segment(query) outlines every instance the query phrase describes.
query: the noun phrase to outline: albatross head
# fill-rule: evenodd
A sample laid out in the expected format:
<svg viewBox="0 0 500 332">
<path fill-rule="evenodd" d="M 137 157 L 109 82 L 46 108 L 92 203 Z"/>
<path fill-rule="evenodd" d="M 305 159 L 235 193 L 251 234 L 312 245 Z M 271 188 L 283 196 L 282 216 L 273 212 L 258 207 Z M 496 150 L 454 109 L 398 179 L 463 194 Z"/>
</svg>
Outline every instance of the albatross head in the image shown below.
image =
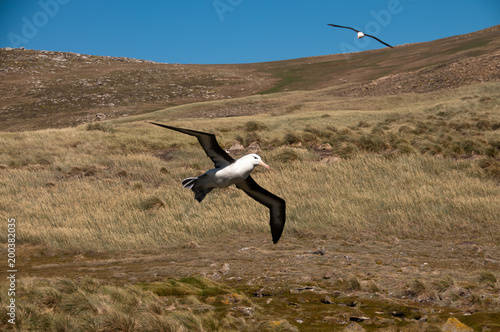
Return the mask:
<svg viewBox="0 0 500 332">
<path fill-rule="evenodd" d="M 260 156 L 256 154 L 250 154 L 245 157 L 247 157 L 252 161 L 254 166 L 260 165 L 268 169 L 270 168 L 270 166 L 263 162 Z"/>
</svg>

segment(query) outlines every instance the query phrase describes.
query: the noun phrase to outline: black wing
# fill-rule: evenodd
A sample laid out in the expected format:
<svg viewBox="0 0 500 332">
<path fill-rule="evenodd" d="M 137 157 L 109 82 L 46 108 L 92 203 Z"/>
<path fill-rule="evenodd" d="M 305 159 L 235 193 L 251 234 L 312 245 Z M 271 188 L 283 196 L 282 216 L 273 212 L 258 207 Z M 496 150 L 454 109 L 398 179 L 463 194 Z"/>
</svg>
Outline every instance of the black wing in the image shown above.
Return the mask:
<svg viewBox="0 0 500 332">
<path fill-rule="evenodd" d="M 330 24 L 326 24 L 333 27 L 335 27 L 344 28 L 352 30 L 356 32 L 360 32 L 360 31 L 350 27 L 338 25 Z"/>
<path fill-rule="evenodd" d="M 270 224 L 273 242 L 275 245 L 281 237 L 284 228 L 286 217 L 286 208 L 285 201 L 281 198 L 271 193 L 257 184 L 250 175 L 246 180 L 235 185 L 249 196 L 270 209 Z"/>
<path fill-rule="evenodd" d="M 234 159 L 227 154 L 219 145 L 214 134 L 207 133 L 198 131 L 180 128 L 174 127 L 152 122 L 149 123 L 180 132 L 188 135 L 195 136 L 198 140 L 205 152 L 210 158 L 214 164 L 216 168 L 223 167 L 228 165 L 234 162 Z"/>
<path fill-rule="evenodd" d="M 365 32 L 365 36 L 371 37 L 372 38 L 387 46 L 391 48 L 393 48 L 392 46 L 384 42 L 376 37 L 372 35 L 366 34 Z"/>
</svg>

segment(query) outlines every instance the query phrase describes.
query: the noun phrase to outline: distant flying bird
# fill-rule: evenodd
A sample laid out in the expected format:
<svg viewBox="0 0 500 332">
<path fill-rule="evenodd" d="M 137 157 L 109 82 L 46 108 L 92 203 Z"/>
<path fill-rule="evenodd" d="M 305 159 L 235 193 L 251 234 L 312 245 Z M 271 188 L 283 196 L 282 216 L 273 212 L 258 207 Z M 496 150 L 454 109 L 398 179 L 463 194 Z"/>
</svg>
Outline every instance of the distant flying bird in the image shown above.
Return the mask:
<svg viewBox="0 0 500 332">
<path fill-rule="evenodd" d="M 366 34 L 361 31 L 355 29 L 351 27 L 337 25 L 331 24 L 326 24 L 333 27 L 335 27 L 344 28 L 352 30 L 356 32 L 357 32 L 357 37 L 358 39 L 362 38 L 366 36 L 370 37 L 391 48 L 393 48 L 392 46 L 384 42 L 376 37 L 372 35 Z"/>
<path fill-rule="evenodd" d="M 219 145 L 214 134 L 169 126 L 162 124 L 151 122 L 149 123 L 196 137 L 207 155 L 211 159 L 214 164 L 215 168 L 209 170 L 200 176 L 187 178 L 182 181 L 183 188 L 191 189 L 195 194 L 195 199 L 200 203 L 206 195 L 216 188 L 224 188 L 234 184 L 252 198 L 270 209 L 270 224 L 273 243 L 277 243 L 281 236 L 285 223 L 286 215 L 285 200 L 275 195 L 258 185 L 250 175 L 255 166 L 260 165 L 268 169 L 270 167 L 262 161 L 261 157 L 256 154 L 249 154 L 235 160 L 226 153 Z"/>
</svg>

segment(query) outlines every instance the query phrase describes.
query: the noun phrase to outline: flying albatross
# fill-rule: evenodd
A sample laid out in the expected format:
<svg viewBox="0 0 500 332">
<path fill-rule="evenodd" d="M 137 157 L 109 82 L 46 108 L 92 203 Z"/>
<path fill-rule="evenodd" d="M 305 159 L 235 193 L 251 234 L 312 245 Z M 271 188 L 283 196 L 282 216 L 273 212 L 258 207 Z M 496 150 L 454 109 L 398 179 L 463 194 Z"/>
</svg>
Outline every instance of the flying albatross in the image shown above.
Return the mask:
<svg viewBox="0 0 500 332">
<path fill-rule="evenodd" d="M 260 165 L 268 169 L 270 167 L 262 161 L 261 157 L 256 154 L 249 154 L 235 160 L 224 151 L 219 145 L 214 134 L 174 127 L 158 123 L 150 122 L 152 124 L 176 131 L 196 137 L 207 155 L 211 159 L 214 164 L 215 168 L 209 170 L 200 176 L 187 178 L 182 181 L 183 188 L 191 189 L 195 194 L 195 199 L 200 203 L 207 194 L 216 188 L 224 188 L 234 184 L 252 198 L 270 209 L 270 224 L 273 243 L 277 243 L 281 236 L 284 227 L 286 216 L 285 201 L 281 198 L 275 195 L 258 185 L 250 175 L 255 166 Z"/>
<path fill-rule="evenodd" d="M 351 27 L 344 26 L 331 24 L 326 24 L 333 27 L 335 27 L 344 28 L 352 30 L 356 32 L 357 32 L 357 37 L 358 39 L 362 38 L 366 36 L 370 37 L 391 48 L 393 48 L 392 46 L 386 43 L 374 36 L 369 34 L 364 33 Z"/>
</svg>

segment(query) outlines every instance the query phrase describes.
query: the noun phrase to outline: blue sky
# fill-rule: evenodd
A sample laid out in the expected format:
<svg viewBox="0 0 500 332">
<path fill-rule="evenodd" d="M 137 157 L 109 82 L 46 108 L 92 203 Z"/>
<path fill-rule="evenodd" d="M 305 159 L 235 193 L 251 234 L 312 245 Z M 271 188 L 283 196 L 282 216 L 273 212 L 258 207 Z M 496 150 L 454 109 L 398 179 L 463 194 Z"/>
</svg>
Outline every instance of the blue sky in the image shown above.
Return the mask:
<svg viewBox="0 0 500 332">
<path fill-rule="evenodd" d="M 392 45 L 427 41 L 475 31 L 500 24 L 500 0 L 317 0 L 144 0 L 0 0 L 0 47 L 23 47 L 31 49 L 73 52 L 96 55 L 120 56 L 172 63 L 241 63 L 269 61 L 364 50 L 384 47 L 370 37 L 358 41 L 353 31 L 328 27 L 327 23 L 351 26 L 372 34 Z"/>
</svg>

